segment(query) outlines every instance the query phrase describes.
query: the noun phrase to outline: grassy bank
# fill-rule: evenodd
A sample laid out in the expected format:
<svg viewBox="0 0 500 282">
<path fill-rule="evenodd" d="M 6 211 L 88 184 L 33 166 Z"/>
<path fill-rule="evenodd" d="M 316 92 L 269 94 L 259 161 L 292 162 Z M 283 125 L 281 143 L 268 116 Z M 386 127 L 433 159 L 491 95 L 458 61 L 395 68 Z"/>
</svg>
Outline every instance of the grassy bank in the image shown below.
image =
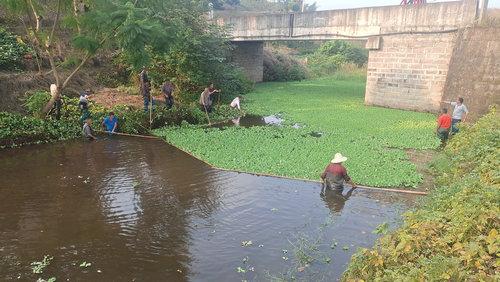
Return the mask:
<svg viewBox="0 0 500 282">
<path fill-rule="evenodd" d="M 418 209 L 406 214 L 403 226 L 394 232 L 381 238 L 375 248 L 361 250 L 355 254 L 343 280 L 386 281 L 500 281 L 499 265 L 500 237 L 498 233 L 500 226 L 499 216 L 500 212 L 500 176 L 498 168 L 500 167 L 500 115 L 493 112 L 478 121 L 474 126 L 463 131 L 452 140 L 441 155 L 434 161 L 433 166 L 438 176 L 437 184 L 438 188 L 426 198 L 424 204 Z"/>
<path fill-rule="evenodd" d="M 374 107 L 364 106 L 365 77 L 361 76 L 338 76 L 298 82 L 260 84 L 253 93 L 247 94 L 242 106 L 247 113 L 262 115 L 280 114 L 285 120 L 283 126 L 247 127 L 231 127 L 224 130 L 203 128 L 199 126 L 185 126 L 156 130 L 155 134 L 164 138 L 169 142 L 218 167 L 245 171 L 316 180 L 335 152 L 340 152 L 349 158 L 346 164 L 354 180 L 362 184 L 378 186 L 402 186 L 415 187 L 421 182 L 422 176 L 417 173 L 415 165 L 410 162 L 404 150 L 409 148 L 418 149 L 429 149 L 436 148 L 439 142 L 433 133 L 435 117 L 429 114 Z M 310 132 L 319 132 L 323 135 L 318 138 L 311 136 Z"/>
</svg>

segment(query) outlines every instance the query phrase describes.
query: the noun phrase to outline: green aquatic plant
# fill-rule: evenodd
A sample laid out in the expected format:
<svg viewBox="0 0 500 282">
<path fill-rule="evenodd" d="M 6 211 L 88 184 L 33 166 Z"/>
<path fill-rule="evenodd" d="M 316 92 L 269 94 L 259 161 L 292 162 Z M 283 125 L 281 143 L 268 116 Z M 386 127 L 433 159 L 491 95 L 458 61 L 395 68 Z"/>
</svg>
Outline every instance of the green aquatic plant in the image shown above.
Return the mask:
<svg viewBox="0 0 500 282">
<path fill-rule="evenodd" d="M 36 261 L 31 263 L 31 268 L 33 273 L 37 274 L 41 274 L 47 266 L 49 266 L 51 262 L 53 259 L 54 258 L 48 255 L 45 255 L 43 259 L 40 261 Z"/>
<path fill-rule="evenodd" d="M 298 82 L 278 83 L 267 83 L 259 85 L 254 92 L 246 95 L 243 107 L 247 113 L 266 116 L 279 113 L 286 121 L 280 126 L 227 127 L 223 130 L 198 126 L 188 126 L 170 127 L 157 130 L 153 133 L 163 138 L 168 142 L 217 167 L 226 169 L 314 180 L 319 180 L 319 176 L 334 154 L 340 152 L 350 158 L 345 164 L 354 181 L 361 184 L 380 187 L 416 187 L 422 180 L 422 175 L 416 172 L 416 167 L 410 160 L 404 149 L 435 149 L 440 143 L 434 135 L 435 118 L 432 114 L 365 106 L 363 97 L 365 88 L 364 80 L 356 78 L 347 78 L 343 80 L 335 80 L 328 78 Z M 325 133 L 318 137 L 310 136 L 312 131 Z M 292 126 L 297 123 L 302 126 Z"/>
</svg>

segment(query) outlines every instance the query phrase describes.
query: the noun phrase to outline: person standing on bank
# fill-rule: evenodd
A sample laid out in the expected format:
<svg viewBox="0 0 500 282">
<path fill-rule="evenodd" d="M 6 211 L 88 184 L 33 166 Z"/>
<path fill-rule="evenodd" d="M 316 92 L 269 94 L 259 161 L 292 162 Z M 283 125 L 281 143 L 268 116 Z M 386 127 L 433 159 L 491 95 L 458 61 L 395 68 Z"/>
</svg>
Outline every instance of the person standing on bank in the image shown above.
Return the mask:
<svg viewBox="0 0 500 282">
<path fill-rule="evenodd" d="M 211 104 L 213 104 L 214 96 L 216 96 L 212 94 L 219 93 L 222 91 L 219 89 L 215 89 L 214 84 L 215 83 L 211 83 L 208 88 L 210 93 L 210 98 L 212 102 Z M 218 97 L 218 104 L 219 106 L 220 98 L 220 94 Z"/>
<path fill-rule="evenodd" d="M 437 121 L 437 126 L 436 131 L 437 135 L 441 140 L 441 146 L 443 147 L 445 146 L 448 139 L 451 126 L 452 122 L 452 117 L 446 112 L 448 112 L 447 108 L 442 108 L 442 113 L 439 117 Z"/>
<path fill-rule="evenodd" d="M 115 117 L 114 112 L 110 112 L 108 117 L 104 118 L 102 124 L 106 131 L 110 133 L 115 133 L 118 125 L 118 120 L 116 116 Z"/>
<path fill-rule="evenodd" d="M 62 107 L 63 102 L 61 93 L 57 93 L 57 95 L 55 99 L 54 104 L 52 108 L 49 112 L 48 115 L 52 115 L 54 112 L 56 120 L 60 120 Z M 57 87 L 55 84 L 51 84 L 50 87 L 51 96 L 55 96 L 57 91 Z"/>
<path fill-rule="evenodd" d="M 452 117 L 451 133 L 454 134 L 458 133 L 459 129 L 457 128 L 457 124 L 461 122 L 465 122 L 468 114 L 469 112 L 467 108 L 463 103 L 463 101 L 464 101 L 462 97 L 458 97 L 457 102 L 445 101 L 442 102 L 449 104 L 454 107 Z"/>
<path fill-rule="evenodd" d="M 175 87 L 172 82 L 167 80 L 163 85 L 161 91 L 165 98 L 165 102 L 168 109 L 171 109 L 174 103 L 173 92 L 175 88 Z"/>
<path fill-rule="evenodd" d="M 148 76 L 147 69 L 148 68 L 144 67 L 143 68 L 139 75 L 140 91 L 141 95 L 143 96 L 144 106 L 144 112 L 147 112 L 149 108 L 150 98 L 151 100 L 150 91 L 150 81 Z"/>
<path fill-rule="evenodd" d="M 354 190 L 357 186 L 351 179 L 348 174 L 346 169 L 342 164 L 348 159 L 340 153 L 336 153 L 334 157 L 321 175 L 321 178 L 324 182 L 324 188 L 333 189 L 342 191 L 344 187 L 344 182 L 345 182 L 351 185 Z"/>
<path fill-rule="evenodd" d="M 210 92 L 209 88 L 208 87 L 204 89 L 200 96 L 199 102 L 201 110 L 207 112 L 205 113 L 210 113 L 212 110 L 212 100 L 211 98 L 210 95 L 215 92 Z"/>
</svg>

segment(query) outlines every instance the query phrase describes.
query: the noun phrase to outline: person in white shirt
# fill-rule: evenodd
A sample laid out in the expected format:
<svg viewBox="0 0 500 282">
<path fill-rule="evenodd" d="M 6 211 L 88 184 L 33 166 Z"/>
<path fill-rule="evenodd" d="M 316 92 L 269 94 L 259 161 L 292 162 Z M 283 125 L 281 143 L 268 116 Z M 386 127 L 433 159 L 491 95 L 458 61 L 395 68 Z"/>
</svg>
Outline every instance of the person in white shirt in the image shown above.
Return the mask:
<svg viewBox="0 0 500 282">
<path fill-rule="evenodd" d="M 451 130 L 453 134 L 457 133 L 459 130 L 456 126 L 457 124 L 461 122 L 465 122 L 468 114 L 469 112 L 467 108 L 463 103 L 463 101 L 464 101 L 462 97 L 458 97 L 457 101 L 455 102 L 449 101 L 445 101 L 443 102 L 449 104 L 454 107 L 452 117 L 452 130 Z"/>
<path fill-rule="evenodd" d="M 234 98 L 230 104 L 230 107 L 233 108 L 238 108 L 236 109 L 241 110 L 240 103 L 241 96 L 236 96 L 238 97 Z"/>
</svg>

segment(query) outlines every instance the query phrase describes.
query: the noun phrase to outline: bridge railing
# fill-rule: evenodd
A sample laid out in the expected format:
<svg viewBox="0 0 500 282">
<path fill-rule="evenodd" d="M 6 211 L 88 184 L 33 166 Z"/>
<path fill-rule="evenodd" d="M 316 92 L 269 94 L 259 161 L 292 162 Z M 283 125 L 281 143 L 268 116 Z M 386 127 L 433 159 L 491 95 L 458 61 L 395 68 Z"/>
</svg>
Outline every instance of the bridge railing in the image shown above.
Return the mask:
<svg viewBox="0 0 500 282">
<path fill-rule="evenodd" d="M 309 12 L 301 13 L 236 15 L 237 16 L 223 15 L 216 19 L 218 24 L 231 27 L 234 41 L 308 39 L 327 39 L 347 37 L 356 38 L 364 38 L 391 33 L 441 32 L 456 29 L 473 23 L 476 17 L 477 9 L 477 0 L 465 0 L 461 1 L 434 3 L 415 6 L 392 6 Z"/>
</svg>

